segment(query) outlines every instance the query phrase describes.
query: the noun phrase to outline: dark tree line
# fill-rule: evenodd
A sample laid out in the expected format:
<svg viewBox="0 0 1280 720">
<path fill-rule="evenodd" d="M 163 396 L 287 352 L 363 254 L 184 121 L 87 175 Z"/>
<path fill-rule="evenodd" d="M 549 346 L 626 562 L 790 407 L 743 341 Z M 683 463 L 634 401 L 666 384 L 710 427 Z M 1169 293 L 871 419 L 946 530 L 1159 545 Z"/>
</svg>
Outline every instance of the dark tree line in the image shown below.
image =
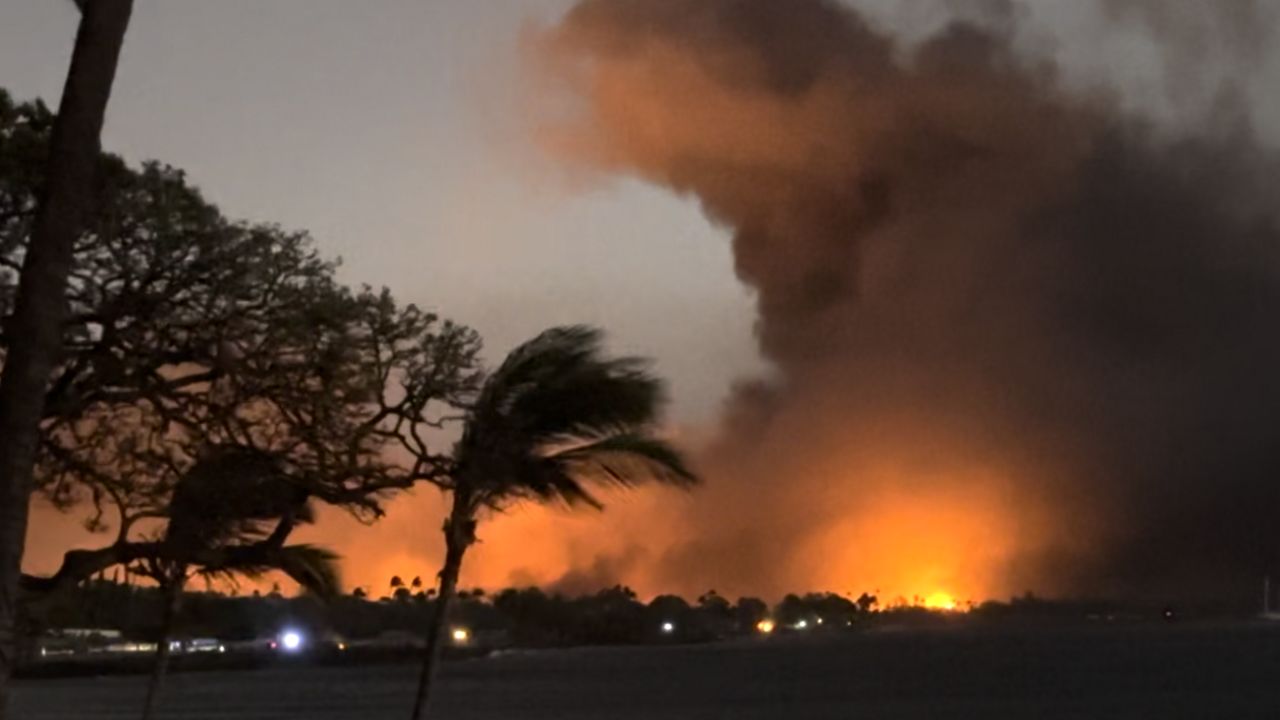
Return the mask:
<svg viewBox="0 0 1280 720">
<path fill-rule="evenodd" d="M 463 591 L 456 596 L 450 621 L 485 637 L 498 633 L 502 643 L 525 647 L 701 642 L 742 635 L 761 635 L 761 621 L 772 620 L 778 633 L 793 630 L 802 619 L 810 630 L 861 628 L 877 616 L 879 609 L 830 592 L 788 596 L 771 606 L 760 598 L 744 597 L 731 601 L 711 593 L 692 601 L 666 594 L 644 602 L 628 587 L 618 586 L 579 596 L 567 596 L 534 588 L 512 588 L 490 593 Z M 391 634 L 421 637 L 438 600 L 424 595 L 391 595 L 374 600 L 352 594 L 322 599 L 311 594 L 288 599 L 279 595 L 242 594 L 235 596 L 192 588 L 182 603 L 175 637 L 214 637 L 231 642 L 272 637 L 285 626 L 300 627 L 319 637 L 330 633 L 353 642 Z M 164 636 L 160 619 L 166 600 L 163 590 L 95 579 L 42 605 L 33 630 L 62 627 L 114 627 L 139 640 L 153 640 Z"/>
</svg>

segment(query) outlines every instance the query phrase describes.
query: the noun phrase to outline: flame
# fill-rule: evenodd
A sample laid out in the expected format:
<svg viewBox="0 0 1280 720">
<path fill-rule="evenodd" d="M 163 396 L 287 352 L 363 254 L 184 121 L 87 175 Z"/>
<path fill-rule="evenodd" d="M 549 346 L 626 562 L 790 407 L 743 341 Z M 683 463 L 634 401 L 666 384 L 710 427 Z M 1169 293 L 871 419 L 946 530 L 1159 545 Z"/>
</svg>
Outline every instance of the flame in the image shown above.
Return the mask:
<svg viewBox="0 0 1280 720">
<path fill-rule="evenodd" d="M 869 470 L 849 486 L 863 488 L 863 497 L 850 497 L 844 504 L 851 509 L 847 517 L 830 528 L 818 541 L 814 552 L 828 561 L 813 572 L 820 585 L 855 593 L 873 589 L 882 606 L 913 605 L 952 611 L 961 605 L 959 598 L 991 598 L 1008 590 L 1007 570 L 1012 556 L 1036 542 L 1028 533 L 1038 526 L 1032 511 L 1024 504 L 1016 504 L 1007 493 L 1004 478 L 986 471 L 948 472 L 945 477 L 914 476 L 900 467 L 883 466 Z"/>
<path fill-rule="evenodd" d="M 954 611 L 958 608 L 958 604 L 952 595 L 942 591 L 937 591 L 925 598 L 924 607 L 935 610 L 950 611 Z"/>
</svg>

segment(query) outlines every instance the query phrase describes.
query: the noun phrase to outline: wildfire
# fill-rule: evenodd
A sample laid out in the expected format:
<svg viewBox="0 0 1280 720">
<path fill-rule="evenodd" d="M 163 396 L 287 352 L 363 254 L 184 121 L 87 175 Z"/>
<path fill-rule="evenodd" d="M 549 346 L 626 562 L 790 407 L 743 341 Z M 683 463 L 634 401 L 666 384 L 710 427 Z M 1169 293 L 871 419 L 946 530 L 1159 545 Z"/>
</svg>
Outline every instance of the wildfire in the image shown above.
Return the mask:
<svg viewBox="0 0 1280 720">
<path fill-rule="evenodd" d="M 924 602 L 924 606 L 929 609 L 945 611 L 954 611 L 959 607 L 953 596 L 946 592 L 938 591 L 925 598 Z"/>
<path fill-rule="evenodd" d="M 850 593 L 871 587 L 883 606 L 916 605 L 939 611 L 959 611 L 967 598 L 983 599 L 1005 593 L 1003 571 L 1019 543 L 1026 544 L 1029 538 L 1019 530 L 1036 517 L 1028 507 L 1012 508 L 1001 476 L 973 469 L 953 470 L 943 474 L 914 474 L 890 463 L 856 469 L 858 495 L 834 501 L 849 506 L 850 513 L 840 522 L 831 526 L 811 551 L 828 562 L 808 569 L 819 585 L 849 588 Z"/>
</svg>

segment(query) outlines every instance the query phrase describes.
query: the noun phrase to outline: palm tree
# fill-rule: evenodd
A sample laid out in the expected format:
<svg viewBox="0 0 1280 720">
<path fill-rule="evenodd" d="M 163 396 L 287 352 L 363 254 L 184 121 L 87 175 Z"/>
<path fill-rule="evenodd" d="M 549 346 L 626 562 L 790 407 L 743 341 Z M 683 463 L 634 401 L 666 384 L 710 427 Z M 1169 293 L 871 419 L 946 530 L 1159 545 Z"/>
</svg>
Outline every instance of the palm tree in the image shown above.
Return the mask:
<svg viewBox="0 0 1280 720">
<path fill-rule="evenodd" d="M 283 571 L 309 590 L 326 595 L 339 591 L 335 554 L 326 549 L 309 545 L 283 546 L 285 538 L 297 524 L 314 520 L 306 493 L 290 482 L 271 454 L 237 448 L 216 450 L 194 465 L 175 486 L 168 508 L 168 522 L 156 556 L 145 558 L 139 569 L 159 584 L 163 598 L 162 627 L 142 715 L 143 720 L 152 717 L 171 654 L 171 637 L 185 585 L 191 577 L 231 579 L 238 575 L 256 577 L 272 570 Z M 236 550 L 251 547 L 276 547 L 272 553 L 238 556 Z"/>
<path fill-rule="evenodd" d="M 36 456 L 47 381 L 61 348 L 67 279 L 70 269 L 74 243 L 89 205 L 99 151 L 101 129 L 133 0 L 78 0 L 82 15 L 52 137 L 46 178 L 23 265 L 13 312 L 5 322 L 6 348 L 0 380 L 0 720 L 6 716 L 7 690 L 13 653 L 13 629 L 27 525 L 33 466 Z"/>
<path fill-rule="evenodd" d="M 602 508 L 592 486 L 630 487 L 652 481 L 688 488 L 697 481 L 675 449 L 652 434 L 663 399 L 663 384 L 648 372 L 645 361 L 633 357 L 606 358 L 599 329 L 578 326 L 552 328 L 513 350 L 484 384 L 466 415 L 463 435 L 455 449 L 453 474 L 444 487 L 451 495 L 451 508 L 443 529 L 447 553 L 439 577 L 439 592 L 427 632 L 425 657 L 412 718 L 424 717 L 441 648 L 443 633 L 465 552 L 476 540 L 476 524 L 482 510 L 502 510 L 523 501 L 560 502 L 572 507 Z"/>
</svg>

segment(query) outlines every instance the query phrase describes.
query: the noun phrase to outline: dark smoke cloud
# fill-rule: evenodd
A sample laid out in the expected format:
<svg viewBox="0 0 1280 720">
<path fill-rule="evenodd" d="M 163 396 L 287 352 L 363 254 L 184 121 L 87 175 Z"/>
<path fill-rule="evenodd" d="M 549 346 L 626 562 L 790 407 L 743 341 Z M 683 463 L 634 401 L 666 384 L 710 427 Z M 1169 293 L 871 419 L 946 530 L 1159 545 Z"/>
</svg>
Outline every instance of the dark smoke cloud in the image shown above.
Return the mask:
<svg viewBox="0 0 1280 720">
<path fill-rule="evenodd" d="M 588 566 L 571 568 L 546 587 L 547 592 L 561 594 L 568 597 L 578 597 L 621 583 L 622 579 L 633 575 L 642 561 L 646 560 L 646 553 L 638 546 L 631 546 L 616 554 L 599 554 Z"/>
<path fill-rule="evenodd" d="M 1242 123 L 1173 139 L 1097 97 L 1074 97 L 1056 80 L 1054 68 L 1020 59 L 1000 31 L 956 23 L 908 52 L 847 8 L 817 0 L 585 0 L 539 42 L 545 63 L 571 90 L 575 114 L 547 134 L 557 152 L 606 173 L 632 174 L 698 200 L 709 218 L 731 230 L 736 273 L 757 294 L 759 346 L 777 377 L 744 384 L 727 405 L 722 436 L 703 461 L 711 484 L 695 501 L 685 538 L 662 560 L 671 583 L 765 592 L 846 581 L 852 590 L 894 580 L 895 567 L 950 552 L 952 566 L 919 581 L 967 584 L 971 592 L 1131 593 L 1142 596 L 1250 598 L 1263 572 L 1280 569 L 1280 233 L 1276 159 Z"/>
</svg>

